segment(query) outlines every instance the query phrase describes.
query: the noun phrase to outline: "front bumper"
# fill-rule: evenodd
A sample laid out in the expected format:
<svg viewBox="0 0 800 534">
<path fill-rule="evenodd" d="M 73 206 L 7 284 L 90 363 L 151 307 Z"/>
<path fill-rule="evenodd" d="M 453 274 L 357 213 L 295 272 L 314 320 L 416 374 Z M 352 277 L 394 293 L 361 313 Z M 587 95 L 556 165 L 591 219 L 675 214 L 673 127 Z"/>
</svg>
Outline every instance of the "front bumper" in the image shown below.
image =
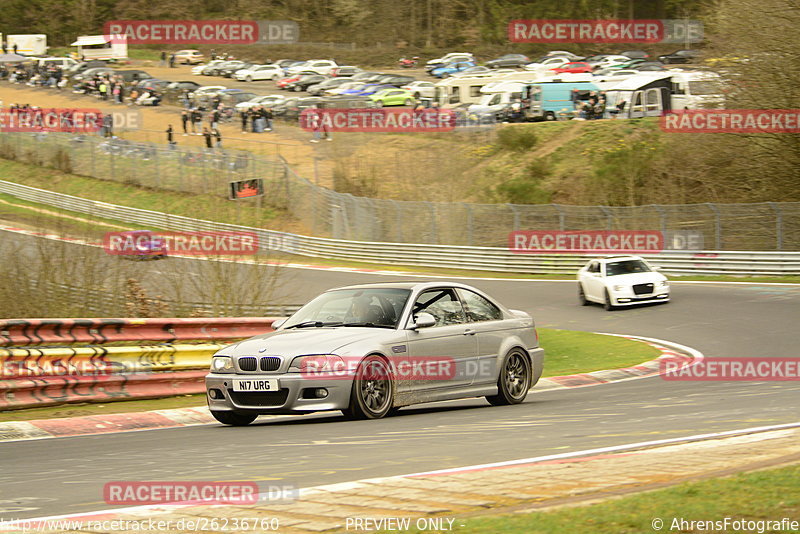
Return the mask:
<svg viewBox="0 0 800 534">
<path fill-rule="evenodd" d="M 610 294 L 613 305 L 618 306 L 627 306 L 645 303 L 660 302 L 665 302 L 669 301 L 670 294 L 668 289 L 656 291 L 652 294 L 644 295 L 636 295 L 632 293 L 612 293 Z"/>
<path fill-rule="evenodd" d="M 214 411 L 233 411 L 266 414 L 295 413 L 345 409 L 349 406 L 352 387 L 352 379 L 347 377 L 313 379 L 297 373 L 260 375 L 246 374 L 216 374 L 212 373 L 207 375 L 205 381 L 209 408 Z M 280 388 L 278 392 L 263 393 L 253 392 L 233 392 L 232 380 L 236 378 L 278 378 Z M 327 390 L 328 395 L 324 398 L 303 398 L 308 391 L 320 388 Z M 222 393 L 223 398 L 211 398 L 210 389 L 215 389 Z"/>
</svg>

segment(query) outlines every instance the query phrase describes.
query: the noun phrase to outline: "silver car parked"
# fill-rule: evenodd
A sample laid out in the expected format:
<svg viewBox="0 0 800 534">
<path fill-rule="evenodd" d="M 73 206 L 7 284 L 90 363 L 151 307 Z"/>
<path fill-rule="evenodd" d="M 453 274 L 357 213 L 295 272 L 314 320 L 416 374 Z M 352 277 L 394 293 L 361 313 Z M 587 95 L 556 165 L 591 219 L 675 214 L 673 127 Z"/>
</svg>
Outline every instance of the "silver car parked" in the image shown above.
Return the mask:
<svg viewBox="0 0 800 534">
<path fill-rule="evenodd" d="M 456 283 L 410 283 L 358 285 L 329 290 L 311 301 L 286 320 L 274 323 L 275 331 L 228 346 L 215 354 L 206 380 L 207 398 L 212 415 L 220 422 L 231 425 L 249 425 L 259 414 L 298 413 L 340 409 L 349 417 L 359 419 L 378 419 L 404 406 L 426 402 L 484 396 L 493 405 L 520 404 L 542 375 L 544 351 L 539 345 L 533 319 L 525 312 L 509 310 L 476 288 Z"/>
</svg>

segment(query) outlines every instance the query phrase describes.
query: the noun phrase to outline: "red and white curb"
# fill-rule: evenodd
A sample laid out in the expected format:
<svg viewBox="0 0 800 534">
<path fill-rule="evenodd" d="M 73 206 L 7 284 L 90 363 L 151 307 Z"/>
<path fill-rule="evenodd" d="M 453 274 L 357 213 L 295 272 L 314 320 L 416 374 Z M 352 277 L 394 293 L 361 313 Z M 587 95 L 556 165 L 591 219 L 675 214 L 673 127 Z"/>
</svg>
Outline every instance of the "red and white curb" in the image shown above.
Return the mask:
<svg viewBox="0 0 800 534">
<path fill-rule="evenodd" d="M 25 421 L 0 422 L 0 442 L 29 440 L 101 434 L 117 432 L 161 429 L 212 424 L 217 423 L 206 406 L 191 408 L 171 409 L 137 412 Z M 662 361 L 667 360 L 677 365 L 677 370 L 703 361 L 703 355 L 697 350 L 665 341 L 626 335 L 621 337 L 646 343 L 661 351 L 659 358 L 631 367 L 598 371 L 581 374 L 542 378 L 530 392 L 534 393 L 558 389 L 593 386 L 628 380 L 651 377 L 661 374 L 663 370 Z M 262 420 L 283 416 L 261 416 Z"/>
</svg>

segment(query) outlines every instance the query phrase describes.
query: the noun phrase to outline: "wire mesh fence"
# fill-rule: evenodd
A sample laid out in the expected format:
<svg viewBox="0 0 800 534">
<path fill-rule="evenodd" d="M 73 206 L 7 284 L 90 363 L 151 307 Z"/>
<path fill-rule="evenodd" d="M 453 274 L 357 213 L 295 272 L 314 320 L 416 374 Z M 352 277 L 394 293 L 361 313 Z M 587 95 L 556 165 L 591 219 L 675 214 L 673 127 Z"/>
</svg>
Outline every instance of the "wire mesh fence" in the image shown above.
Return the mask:
<svg viewBox="0 0 800 534">
<path fill-rule="evenodd" d="M 507 247 L 509 233 L 516 230 L 624 230 L 691 231 L 701 234 L 705 250 L 800 250 L 800 202 L 729 204 L 646 205 L 629 207 L 545 205 L 479 204 L 452 202 L 404 201 L 361 197 L 326 189 L 299 175 L 280 157 L 255 156 L 250 152 L 238 150 L 172 148 L 157 144 L 55 133 L 2 133 L 0 137 L 0 157 L 56 168 L 62 171 L 156 189 L 217 195 L 227 198 L 231 181 L 261 178 L 264 182 L 264 206 L 284 209 L 301 222 L 312 235 L 357 241 Z"/>
</svg>

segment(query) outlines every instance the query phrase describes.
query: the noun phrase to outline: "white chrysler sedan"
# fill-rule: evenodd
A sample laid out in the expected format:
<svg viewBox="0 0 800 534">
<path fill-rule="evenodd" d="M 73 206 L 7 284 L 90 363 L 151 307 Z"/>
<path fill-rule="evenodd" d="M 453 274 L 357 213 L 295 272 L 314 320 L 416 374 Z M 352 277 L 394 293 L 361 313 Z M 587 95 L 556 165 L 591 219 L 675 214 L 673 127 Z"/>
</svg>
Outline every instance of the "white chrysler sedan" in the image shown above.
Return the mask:
<svg viewBox="0 0 800 534">
<path fill-rule="evenodd" d="M 484 396 L 493 405 L 520 404 L 543 373 L 544 350 L 540 348 L 533 319 L 526 312 L 510 310 L 476 288 L 456 283 L 417 283 L 409 282 L 352 286 L 329 290 L 312 300 L 286 320 L 272 325 L 277 330 L 225 347 L 213 356 L 210 373 L 206 376 L 207 401 L 212 415 L 224 425 L 249 425 L 260 414 L 293 413 L 338 410 L 355 419 L 378 419 L 404 406 L 427 402 Z"/>
<path fill-rule="evenodd" d="M 593 302 L 603 304 L 606 310 L 611 310 L 617 306 L 625 306 L 653 302 L 668 302 L 670 297 L 669 283 L 666 277 L 658 272 L 643 259 L 637 256 L 612 256 L 590 260 L 578 273 L 578 294 L 580 303 L 585 306 Z"/>
</svg>

